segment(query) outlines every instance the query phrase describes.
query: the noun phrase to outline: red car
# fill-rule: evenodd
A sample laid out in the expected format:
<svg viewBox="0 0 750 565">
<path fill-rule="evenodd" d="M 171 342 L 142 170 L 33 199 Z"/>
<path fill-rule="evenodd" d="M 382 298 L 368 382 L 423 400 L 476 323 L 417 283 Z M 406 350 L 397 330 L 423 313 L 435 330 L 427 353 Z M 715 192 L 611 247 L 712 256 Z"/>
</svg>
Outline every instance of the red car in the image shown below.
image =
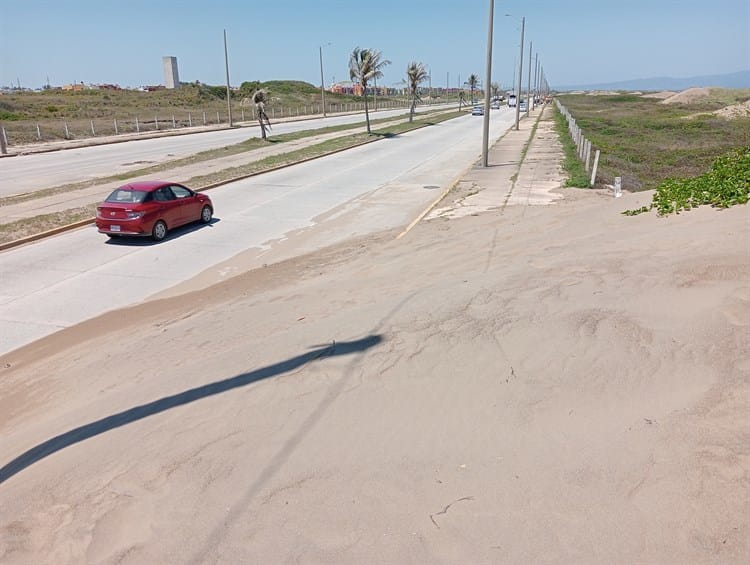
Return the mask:
<svg viewBox="0 0 750 565">
<path fill-rule="evenodd" d="M 162 241 L 169 230 L 193 222 L 200 221 L 205 224 L 210 223 L 213 215 L 213 206 L 209 197 L 202 193 L 198 193 L 182 185 L 166 181 L 147 181 L 133 183 L 116 188 L 96 210 L 96 224 L 98 231 L 112 237 L 123 235 L 138 236 L 149 236 L 156 241 Z"/>
</svg>

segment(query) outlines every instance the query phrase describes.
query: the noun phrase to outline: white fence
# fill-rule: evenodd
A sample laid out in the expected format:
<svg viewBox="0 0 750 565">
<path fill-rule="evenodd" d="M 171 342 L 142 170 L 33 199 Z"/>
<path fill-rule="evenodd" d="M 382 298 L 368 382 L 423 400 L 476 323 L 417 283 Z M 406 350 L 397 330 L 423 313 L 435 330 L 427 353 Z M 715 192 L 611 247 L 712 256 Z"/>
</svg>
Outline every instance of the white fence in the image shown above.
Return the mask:
<svg viewBox="0 0 750 565">
<path fill-rule="evenodd" d="M 61 140 L 80 139 L 128 134 L 142 134 L 187 128 L 228 127 L 229 119 L 226 110 L 222 111 L 190 111 L 180 110 L 172 112 L 168 110 L 161 110 L 151 115 L 143 115 L 88 119 L 50 119 L 38 122 L 30 121 L 6 122 L 0 126 L 0 145 L 4 154 L 7 147 Z M 322 108 L 319 104 L 292 107 L 272 106 L 265 109 L 271 120 L 300 118 L 308 116 L 322 115 Z M 232 109 L 232 125 L 252 125 L 257 119 L 255 107 L 247 108 L 240 107 Z M 364 112 L 364 102 L 326 104 L 326 114 L 335 114 Z M 409 101 L 404 99 L 388 99 L 378 98 L 376 109 L 373 102 L 369 101 L 370 111 L 409 107 Z"/>
<path fill-rule="evenodd" d="M 582 131 L 568 110 L 556 99 L 555 103 L 558 109 L 567 121 L 570 134 L 577 149 L 577 156 L 584 164 L 586 173 L 591 170 L 590 186 L 594 186 L 600 155 L 600 150 L 596 149 L 594 155 L 593 168 L 589 167 L 591 163 L 592 147 L 591 141 L 584 136 Z"/>
</svg>

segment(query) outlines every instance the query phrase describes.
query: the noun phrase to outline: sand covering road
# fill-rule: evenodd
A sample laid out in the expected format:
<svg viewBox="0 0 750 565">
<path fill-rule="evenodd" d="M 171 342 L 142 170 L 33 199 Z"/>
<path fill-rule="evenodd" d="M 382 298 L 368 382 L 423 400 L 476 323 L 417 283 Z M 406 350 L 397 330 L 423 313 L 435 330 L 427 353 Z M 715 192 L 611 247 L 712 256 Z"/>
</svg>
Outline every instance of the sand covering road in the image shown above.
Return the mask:
<svg viewBox="0 0 750 565">
<path fill-rule="evenodd" d="M 441 217 L 425 221 L 401 239 L 385 233 L 241 275 L 205 290 L 112 313 L 62 332 L 0 359 L 0 503 L 0 562 L 9 563 L 746 563 L 750 554 L 750 255 L 750 219 L 747 206 L 721 211 L 704 208 L 664 219 L 648 214 L 627 218 L 618 212 L 648 203 L 651 194 L 628 195 L 616 201 L 602 191 L 562 190 L 564 198 L 549 206 L 509 206 L 452 219 Z"/>
</svg>

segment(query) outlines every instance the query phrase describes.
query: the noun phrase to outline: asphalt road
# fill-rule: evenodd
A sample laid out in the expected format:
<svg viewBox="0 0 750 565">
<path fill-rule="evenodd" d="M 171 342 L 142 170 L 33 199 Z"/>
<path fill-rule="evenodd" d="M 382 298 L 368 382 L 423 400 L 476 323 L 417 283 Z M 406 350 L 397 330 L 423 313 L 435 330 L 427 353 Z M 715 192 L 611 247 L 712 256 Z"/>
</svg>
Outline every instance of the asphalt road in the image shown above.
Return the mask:
<svg viewBox="0 0 750 565">
<path fill-rule="evenodd" d="M 470 115 L 323 158 L 225 185 L 210 192 L 216 208 L 214 224 L 175 231 L 158 245 L 145 240 L 109 241 L 91 226 L 0 253 L 0 354 L 105 312 L 128 306 L 169 291 L 197 277 L 209 284 L 232 275 L 238 263 L 248 269 L 358 236 L 405 226 L 438 197 L 481 155 L 482 119 Z M 506 108 L 491 112 L 490 143 L 497 139 L 513 124 L 514 114 Z M 66 153 L 69 169 L 78 170 L 78 152 L 85 158 L 90 149 Z"/>
</svg>

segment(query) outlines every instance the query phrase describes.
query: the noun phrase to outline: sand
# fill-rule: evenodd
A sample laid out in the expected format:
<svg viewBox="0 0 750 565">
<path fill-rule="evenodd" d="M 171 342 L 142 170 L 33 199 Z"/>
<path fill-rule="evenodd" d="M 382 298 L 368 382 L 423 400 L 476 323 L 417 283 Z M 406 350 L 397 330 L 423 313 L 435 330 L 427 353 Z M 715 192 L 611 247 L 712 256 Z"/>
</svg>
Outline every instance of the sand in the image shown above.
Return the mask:
<svg viewBox="0 0 750 565">
<path fill-rule="evenodd" d="M 670 98 L 678 94 L 677 92 L 672 91 L 668 91 L 663 91 L 645 94 L 642 95 L 643 98 L 653 98 L 662 100 Z"/>
<path fill-rule="evenodd" d="M 688 104 L 707 98 L 711 98 L 711 88 L 705 87 L 696 87 L 692 88 L 689 88 L 664 99 L 659 103 L 664 104 Z"/>
<path fill-rule="evenodd" d="M 750 100 L 722 108 L 713 112 L 713 114 L 729 119 L 733 119 L 746 118 L 750 117 Z"/>
<path fill-rule="evenodd" d="M 452 217 L 445 210 L 467 194 L 451 196 L 437 216 L 420 223 L 402 238 L 386 232 L 237 276 L 209 288 L 107 314 L 0 358 L 0 563 L 342 563 L 472 563 L 748 563 L 750 552 L 750 219 L 747 206 L 720 211 L 705 207 L 667 218 L 619 214 L 649 202 L 651 193 L 629 194 L 616 200 L 604 191 L 565 190 L 550 206 L 513 205 Z"/>
</svg>

